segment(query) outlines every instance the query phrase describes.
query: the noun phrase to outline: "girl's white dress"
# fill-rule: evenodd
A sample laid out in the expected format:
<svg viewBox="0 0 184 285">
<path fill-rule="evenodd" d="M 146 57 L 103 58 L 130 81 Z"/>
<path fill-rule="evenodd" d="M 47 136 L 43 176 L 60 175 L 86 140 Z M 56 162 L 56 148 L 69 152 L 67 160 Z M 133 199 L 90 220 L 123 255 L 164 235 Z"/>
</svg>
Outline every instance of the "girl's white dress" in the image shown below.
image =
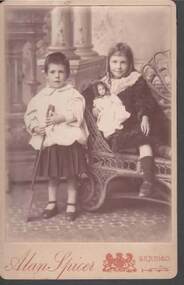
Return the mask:
<svg viewBox="0 0 184 285">
<path fill-rule="evenodd" d="M 45 124 L 47 110 L 49 105 L 53 105 L 55 109 L 56 114 L 65 116 L 66 121 L 46 128 L 46 137 L 44 143 L 44 147 L 55 145 L 53 144 L 67 146 L 71 145 L 75 142 L 82 144 L 86 144 L 89 133 L 87 127 L 84 117 L 85 103 L 84 97 L 74 88 L 68 84 L 60 89 L 55 89 L 50 87 L 46 87 L 40 91 L 37 95 L 32 98 L 28 105 L 24 118 L 26 126 L 28 131 L 32 136 L 30 142 L 29 142 L 32 147 L 37 150 L 40 149 L 41 144 L 42 140 L 42 136 L 35 134 L 33 130 L 36 127 Z M 67 118 L 71 117 L 72 114 L 75 118 L 75 122 L 69 123 L 67 122 Z"/>
</svg>

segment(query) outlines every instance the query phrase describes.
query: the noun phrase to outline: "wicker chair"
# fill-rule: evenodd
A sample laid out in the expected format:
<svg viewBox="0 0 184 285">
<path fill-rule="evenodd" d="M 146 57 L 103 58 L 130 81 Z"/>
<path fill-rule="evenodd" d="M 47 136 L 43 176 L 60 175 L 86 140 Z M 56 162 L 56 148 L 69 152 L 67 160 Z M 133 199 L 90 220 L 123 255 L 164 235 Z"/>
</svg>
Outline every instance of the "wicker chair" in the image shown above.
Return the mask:
<svg viewBox="0 0 184 285">
<path fill-rule="evenodd" d="M 170 205 L 171 197 L 171 161 L 169 156 L 170 148 L 167 146 L 159 146 L 158 154 L 155 158 L 156 174 L 156 189 L 153 196 L 144 198 L 139 198 L 137 189 L 132 187 L 132 191 L 124 189 L 116 194 L 112 186 L 110 187 L 111 182 L 118 177 L 130 178 L 130 180 L 140 180 L 142 175 L 139 159 L 137 154 L 133 153 L 128 150 L 120 154 L 114 154 L 98 129 L 94 118 L 90 110 L 87 106 L 85 115 L 90 134 L 88 142 L 88 149 L 87 153 L 88 159 L 88 164 L 87 177 L 83 177 L 81 180 L 80 191 L 80 202 L 83 209 L 90 211 L 94 211 L 100 208 L 107 197 L 118 198 L 144 199 L 148 201 L 156 202 Z M 170 118 L 171 102 L 171 89 L 169 69 L 169 51 L 156 53 L 150 61 L 143 66 L 142 73 L 152 91 L 153 95 L 162 107 L 167 117 Z"/>
</svg>

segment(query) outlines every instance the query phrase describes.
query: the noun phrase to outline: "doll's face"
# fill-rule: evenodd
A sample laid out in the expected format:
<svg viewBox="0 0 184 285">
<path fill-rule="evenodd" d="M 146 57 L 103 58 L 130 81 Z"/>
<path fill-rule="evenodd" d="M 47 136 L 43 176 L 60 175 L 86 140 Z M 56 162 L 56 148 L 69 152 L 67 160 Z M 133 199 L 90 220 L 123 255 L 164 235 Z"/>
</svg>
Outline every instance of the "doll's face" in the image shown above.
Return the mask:
<svg viewBox="0 0 184 285">
<path fill-rule="evenodd" d="M 56 88 L 60 88 L 64 86 L 67 77 L 66 73 L 66 69 L 64 65 L 60 64 L 58 64 L 50 63 L 48 67 L 48 71 L 46 75 L 47 79 L 47 80 L 49 87 Z"/>
<path fill-rule="evenodd" d="M 106 93 L 106 90 L 103 84 L 98 84 L 97 87 L 99 97 L 103 97 Z"/>
<path fill-rule="evenodd" d="M 129 63 L 127 57 L 123 55 L 124 54 L 118 55 L 115 54 L 111 56 L 109 62 L 110 70 L 112 77 L 116 79 L 120 79 L 122 77 L 126 76 L 129 67 Z"/>
</svg>

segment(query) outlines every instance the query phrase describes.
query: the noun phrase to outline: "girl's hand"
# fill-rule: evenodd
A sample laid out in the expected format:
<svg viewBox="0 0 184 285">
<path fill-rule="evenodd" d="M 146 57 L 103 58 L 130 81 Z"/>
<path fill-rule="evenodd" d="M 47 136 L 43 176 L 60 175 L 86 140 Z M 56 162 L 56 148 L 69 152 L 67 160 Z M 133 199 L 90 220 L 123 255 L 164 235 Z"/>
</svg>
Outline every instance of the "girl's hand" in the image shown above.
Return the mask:
<svg viewBox="0 0 184 285">
<path fill-rule="evenodd" d="M 49 126 L 61 123 L 65 121 L 65 117 L 63 115 L 59 115 L 55 113 L 52 114 L 52 115 L 47 118 L 46 119 L 46 126 Z"/>
<path fill-rule="evenodd" d="M 98 108 L 94 107 L 92 111 L 93 112 L 93 116 L 97 118 L 100 112 L 100 110 Z"/>
<path fill-rule="evenodd" d="M 143 134 L 147 136 L 149 134 L 150 130 L 150 125 L 148 116 L 143 116 L 142 118 L 141 125 L 141 129 L 143 133 Z"/>
<path fill-rule="evenodd" d="M 35 134 L 43 136 L 46 134 L 45 126 L 41 126 L 39 127 L 35 127 L 33 131 L 34 131 Z"/>
</svg>

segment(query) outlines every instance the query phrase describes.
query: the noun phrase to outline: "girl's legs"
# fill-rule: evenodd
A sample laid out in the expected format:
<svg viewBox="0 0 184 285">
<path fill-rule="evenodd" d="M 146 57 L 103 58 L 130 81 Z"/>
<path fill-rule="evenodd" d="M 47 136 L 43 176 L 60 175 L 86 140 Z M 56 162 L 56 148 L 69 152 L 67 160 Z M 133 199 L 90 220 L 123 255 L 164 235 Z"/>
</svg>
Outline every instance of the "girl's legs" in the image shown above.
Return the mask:
<svg viewBox="0 0 184 285">
<path fill-rule="evenodd" d="M 142 159 L 144 157 L 151 156 L 152 157 L 153 156 L 153 152 L 151 146 L 147 144 L 148 145 L 141 145 L 139 148 L 140 159 Z"/>
<path fill-rule="evenodd" d="M 66 215 L 67 219 L 71 221 L 75 219 L 76 217 L 76 212 L 77 194 L 77 181 L 76 177 L 70 177 L 72 178 L 68 178 L 67 185 L 67 190 L 68 194 L 67 201 Z"/>
<path fill-rule="evenodd" d="M 140 197 L 149 196 L 152 192 L 153 188 L 154 176 L 154 165 L 153 154 L 152 149 L 150 145 L 142 145 L 139 147 L 140 155 L 140 159 L 141 165 L 143 172 L 143 182 L 140 189 L 139 195 Z"/>
<path fill-rule="evenodd" d="M 58 211 L 57 210 L 56 200 L 57 190 L 58 185 L 59 181 L 58 178 L 51 178 L 49 179 L 48 188 L 48 203 L 43 213 L 43 217 L 46 218 L 50 218 L 56 215 Z"/>
</svg>

